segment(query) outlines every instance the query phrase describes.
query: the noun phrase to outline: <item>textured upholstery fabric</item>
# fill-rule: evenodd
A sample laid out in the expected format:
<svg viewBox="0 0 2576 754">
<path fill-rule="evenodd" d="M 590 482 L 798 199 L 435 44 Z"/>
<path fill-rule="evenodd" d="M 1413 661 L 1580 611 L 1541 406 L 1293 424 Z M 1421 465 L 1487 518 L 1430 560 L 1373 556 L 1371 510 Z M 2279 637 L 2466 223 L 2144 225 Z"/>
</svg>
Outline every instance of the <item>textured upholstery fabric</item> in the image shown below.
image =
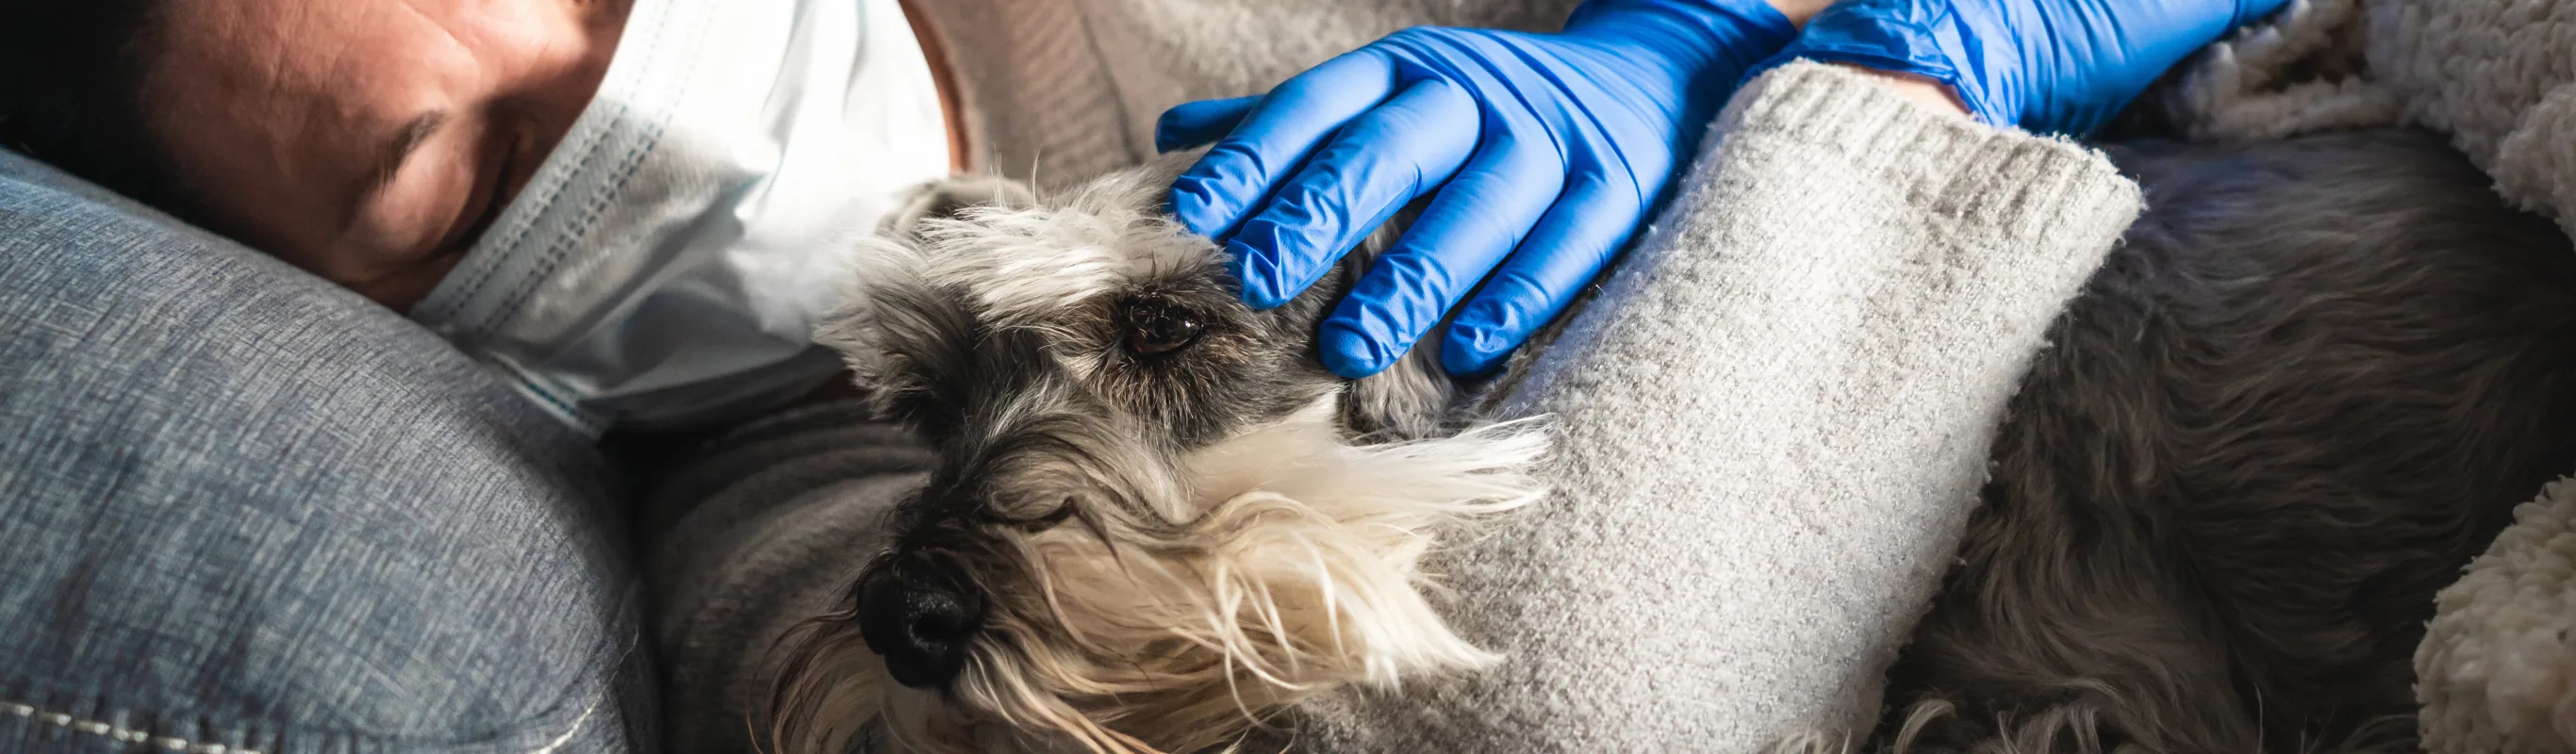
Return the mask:
<svg viewBox="0 0 2576 754">
<path fill-rule="evenodd" d="M 0 751 L 365 752 L 633 751 L 655 740 L 648 653 L 638 638 L 638 590 L 605 466 L 589 443 L 529 408 L 468 359 L 397 315 L 267 258 L 119 201 L 26 159 L 0 152 Z"/>
</svg>

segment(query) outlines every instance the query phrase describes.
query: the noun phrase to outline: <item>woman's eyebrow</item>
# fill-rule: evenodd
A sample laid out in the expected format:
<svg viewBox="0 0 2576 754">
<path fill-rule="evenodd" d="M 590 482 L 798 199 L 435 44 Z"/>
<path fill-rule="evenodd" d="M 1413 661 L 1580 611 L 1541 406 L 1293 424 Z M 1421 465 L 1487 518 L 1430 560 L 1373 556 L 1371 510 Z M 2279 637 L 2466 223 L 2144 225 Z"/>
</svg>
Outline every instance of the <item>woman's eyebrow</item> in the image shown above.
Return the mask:
<svg viewBox="0 0 2576 754">
<path fill-rule="evenodd" d="M 379 153 L 367 182 L 360 191 L 354 193 L 345 211 L 341 225 L 344 230 L 353 227 L 371 199 L 383 191 L 399 172 L 405 162 L 449 121 L 450 115 L 446 110 L 432 110 L 414 117 L 388 141 Z"/>
</svg>

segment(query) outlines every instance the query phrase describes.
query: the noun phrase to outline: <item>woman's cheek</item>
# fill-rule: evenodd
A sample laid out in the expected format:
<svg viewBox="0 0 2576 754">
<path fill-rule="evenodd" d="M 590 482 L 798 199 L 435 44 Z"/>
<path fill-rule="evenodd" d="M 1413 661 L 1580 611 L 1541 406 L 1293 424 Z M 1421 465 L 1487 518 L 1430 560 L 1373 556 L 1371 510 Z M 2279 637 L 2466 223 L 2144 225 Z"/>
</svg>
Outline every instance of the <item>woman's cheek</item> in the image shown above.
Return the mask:
<svg viewBox="0 0 2576 754">
<path fill-rule="evenodd" d="M 334 279 L 355 288 L 374 285 L 398 273 L 418 267 L 442 250 L 470 195 L 470 183 L 461 170 L 440 166 L 399 176 L 380 195 L 342 249 L 336 250 L 333 268 L 343 270 L 350 280 Z"/>
<path fill-rule="evenodd" d="M 463 251 L 439 253 L 422 263 L 402 268 L 391 275 L 363 286 L 353 286 L 352 289 L 369 299 L 400 313 L 408 314 L 411 308 L 428 297 L 465 256 Z"/>
</svg>

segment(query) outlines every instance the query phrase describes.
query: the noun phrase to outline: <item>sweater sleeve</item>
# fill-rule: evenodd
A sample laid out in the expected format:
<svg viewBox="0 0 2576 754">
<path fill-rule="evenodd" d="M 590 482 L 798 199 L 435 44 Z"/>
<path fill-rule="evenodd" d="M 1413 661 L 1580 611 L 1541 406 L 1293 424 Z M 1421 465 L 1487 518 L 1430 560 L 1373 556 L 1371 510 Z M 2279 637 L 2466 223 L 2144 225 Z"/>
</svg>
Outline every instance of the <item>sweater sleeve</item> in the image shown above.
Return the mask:
<svg viewBox="0 0 2576 754">
<path fill-rule="evenodd" d="M 1438 556 L 1433 566 L 1456 591 L 1448 612 L 1463 634 L 1509 658 L 1496 669 L 1388 693 L 1354 692 L 1300 709 L 1300 742 L 1317 751 L 1753 751 L 1798 734 L 1864 732 L 1878 708 L 1881 679 L 1949 564 L 1983 476 L 1990 437 L 2048 326 L 2140 210 L 2139 191 L 2100 154 L 2072 143 L 2000 130 L 1929 110 L 1850 70 L 1801 61 L 1753 80 L 1720 117 L 1679 198 L 1529 372 L 1506 405 L 1515 412 L 1552 414 L 1561 431 L 1552 498 Z"/>
</svg>

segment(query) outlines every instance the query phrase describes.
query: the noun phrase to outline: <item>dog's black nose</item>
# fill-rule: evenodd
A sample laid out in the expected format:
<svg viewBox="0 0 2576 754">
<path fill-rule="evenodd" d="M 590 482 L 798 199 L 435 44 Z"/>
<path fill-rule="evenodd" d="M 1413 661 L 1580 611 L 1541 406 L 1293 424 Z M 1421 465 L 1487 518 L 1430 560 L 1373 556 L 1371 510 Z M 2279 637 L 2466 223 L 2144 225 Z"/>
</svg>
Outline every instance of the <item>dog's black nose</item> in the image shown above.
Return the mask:
<svg viewBox="0 0 2576 754">
<path fill-rule="evenodd" d="M 912 688 L 929 688 L 945 683 L 962 669 L 968 643 L 982 619 L 981 604 L 977 597 L 940 576 L 923 574 L 921 568 L 899 568 L 870 582 L 861 594 L 860 629 L 867 646 L 882 656 L 890 674 L 897 682 Z"/>
</svg>

